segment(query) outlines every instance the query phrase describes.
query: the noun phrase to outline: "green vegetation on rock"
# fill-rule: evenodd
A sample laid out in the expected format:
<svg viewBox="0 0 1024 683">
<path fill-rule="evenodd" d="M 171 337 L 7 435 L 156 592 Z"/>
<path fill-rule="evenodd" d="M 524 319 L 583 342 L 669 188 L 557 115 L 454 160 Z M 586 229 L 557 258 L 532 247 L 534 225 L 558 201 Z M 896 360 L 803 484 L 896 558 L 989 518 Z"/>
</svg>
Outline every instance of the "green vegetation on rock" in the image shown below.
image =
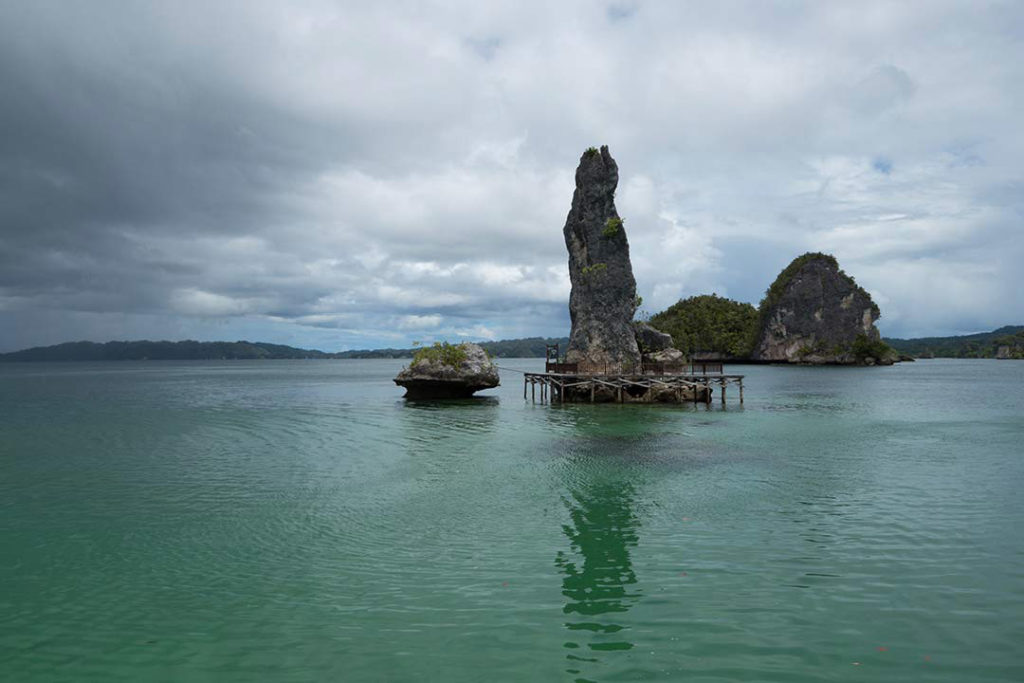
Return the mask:
<svg viewBox="0 0 1024 683">
<path fill-rule="evenodd" d="M 459 367 L 460 364 L 467 359 L 467 354 L 463 344 L 450 344 L 447 341 L 443 342 L 436 342 L 431 346 L 420 348 L 414 353 L 412 364 L 414 365 L 423 362 L 437 362 L 452 367 Z"/>
<path fill-rule="evenodd" d="M 607 220 L 602 231 L 602 237 L 609 239 L 614 237 L 622 231 L 623 221 L 620 217 L 612 217 Z"/>
<path fill-rule="evenodd" d="M 866 334 L 859 334 L 855 339 L 851 345 L 850 351 L 859 363 L 863 363 L 866 359 L 871 358 L 878 360 L 882 360 L 893 354 L 893 349 L 887 344 L 879 339 L 870 339 Z"/>
<path fill-rule="evenodd" d="M 603 263 L 595 263 L 595 264 L 581 268 L 581 274 L 585 277 L 598 274 L 603 272 L 607 270 L 607 264 Z"/>
<path fill-rule="evenodd" d="M 681 300 L 660 313 L 651 316 L 649 323 L 654 327 L 673 336 L 674 347 L 687 354 L 702 353 L 718 353 L 726 357 L 747 357 L 751 351 L 757 333 L 758 313 L 752 305 L 712 294 L 696 296 Z"/>
</svg>

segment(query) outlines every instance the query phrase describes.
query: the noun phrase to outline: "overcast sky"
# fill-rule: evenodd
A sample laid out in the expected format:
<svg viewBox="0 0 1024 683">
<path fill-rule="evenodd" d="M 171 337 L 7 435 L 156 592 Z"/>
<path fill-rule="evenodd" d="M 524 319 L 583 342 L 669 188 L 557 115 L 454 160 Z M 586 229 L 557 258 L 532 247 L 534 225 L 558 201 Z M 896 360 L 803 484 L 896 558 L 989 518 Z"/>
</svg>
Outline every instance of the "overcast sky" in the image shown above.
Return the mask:
<svg viewBox="0 0 1024 683">
<path fill-rule="evenodd" d="M 625 220 L 639 292 L 652 313 L 686 296 L 713 292 L 756 304 L 779 270 L 805 250 L 832 252 L 881 307 L 880 329 L 887 337 L 964 333 L 1024 322 L 1020 266 L 1024 258 L 1024 2 L 592 2 L 133 2 L 12 0 L 0 6 L 0 351 L 72 340 L 150 339 L 262 340 L 330 350 L 408 345 L 415 340 L 568 335 L 566 252 L 561 230 L 570 205 L 575 167 L 585 147 L 607 143 L 621 170 L 617 206 Z"/>
</svg>

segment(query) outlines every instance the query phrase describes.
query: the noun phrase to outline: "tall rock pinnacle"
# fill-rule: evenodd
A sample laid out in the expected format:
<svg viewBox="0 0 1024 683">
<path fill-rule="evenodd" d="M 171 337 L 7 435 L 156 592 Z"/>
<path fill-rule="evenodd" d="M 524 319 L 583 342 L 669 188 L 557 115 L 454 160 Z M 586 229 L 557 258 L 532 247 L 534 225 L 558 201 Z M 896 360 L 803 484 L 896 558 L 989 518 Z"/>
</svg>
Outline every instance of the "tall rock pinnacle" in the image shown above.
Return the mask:
<svg viewBox="0 0 1024 683">
<path fill-rule="evenodd" d="M 572 286 L 569 305 L 572 324 L 566 361 L 580 364 L 580 371 L 607 367 L 609 372 L 617 373 L 639 371 L 641 356 L 631 323 L 637 305 L 636 285 L 631 266 L 628 242 L 623 224 L 616 211 L 614 196 L 618 181 L 618 167 L 605 145 L 598 150 L 590 147 L 582 156 L 575 175 L 576 187 L 563 233 L 569 254 L 569 273 Z"/>
</svg>

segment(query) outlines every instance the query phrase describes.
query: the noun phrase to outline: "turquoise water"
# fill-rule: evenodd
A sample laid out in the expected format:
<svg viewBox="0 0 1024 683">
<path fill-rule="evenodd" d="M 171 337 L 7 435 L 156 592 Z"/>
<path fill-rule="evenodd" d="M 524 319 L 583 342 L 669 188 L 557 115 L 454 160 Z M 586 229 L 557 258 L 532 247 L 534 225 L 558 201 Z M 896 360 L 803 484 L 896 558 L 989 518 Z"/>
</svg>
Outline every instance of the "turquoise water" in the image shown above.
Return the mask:
<svg viewBox="0 0 1024 683">
<path fill-rule="evenodd" d="M 536 405 L 523 401 L 520 375 L 503 370 L 503 386 L 485 398 L 452 403 L 406 403 L 391 381 L 402 361 L 310 361 L 0 365 L 0 679 L 14 681 L 636 680 L 715 681 L 1022 681 L 1024 673 L 1024 362 L 938 360 L 866 369 L 746 367 L 746 404 L 702 406 Z M 504 361 L 503 367 L 537 370 L 539 360 Z"/>
</svg>

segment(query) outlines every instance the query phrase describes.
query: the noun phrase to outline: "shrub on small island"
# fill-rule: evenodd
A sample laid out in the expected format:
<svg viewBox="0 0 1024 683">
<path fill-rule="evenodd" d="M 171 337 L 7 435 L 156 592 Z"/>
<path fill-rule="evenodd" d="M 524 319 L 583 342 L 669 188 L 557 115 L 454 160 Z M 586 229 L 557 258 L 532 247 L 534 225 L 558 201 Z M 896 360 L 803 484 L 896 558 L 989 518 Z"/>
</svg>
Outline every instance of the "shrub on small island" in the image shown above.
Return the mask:
<svg viewBox="0 0 1024 683">
<path fill-rule="evenodd" d="M 467 354 L 463 344 L 450 344 L 447 341 L 443 342 L 435 342 L 433 345 L 418 349 L 413 356 L 412 365 L 422 362 L 439 362 L 444 365 L 452 367 L 459 367 L 461 363 L 467 359 Z"/>
<path fill-rule="evenodd" d="M 869 339 L 865 334 L 859 334 L 855 339 L 851 345 L 851 351 L 858 362 L 864 362 L 867 358 L 882 359 L 893 351 L 887 344 L 877 339 Z"/>
</svg>

